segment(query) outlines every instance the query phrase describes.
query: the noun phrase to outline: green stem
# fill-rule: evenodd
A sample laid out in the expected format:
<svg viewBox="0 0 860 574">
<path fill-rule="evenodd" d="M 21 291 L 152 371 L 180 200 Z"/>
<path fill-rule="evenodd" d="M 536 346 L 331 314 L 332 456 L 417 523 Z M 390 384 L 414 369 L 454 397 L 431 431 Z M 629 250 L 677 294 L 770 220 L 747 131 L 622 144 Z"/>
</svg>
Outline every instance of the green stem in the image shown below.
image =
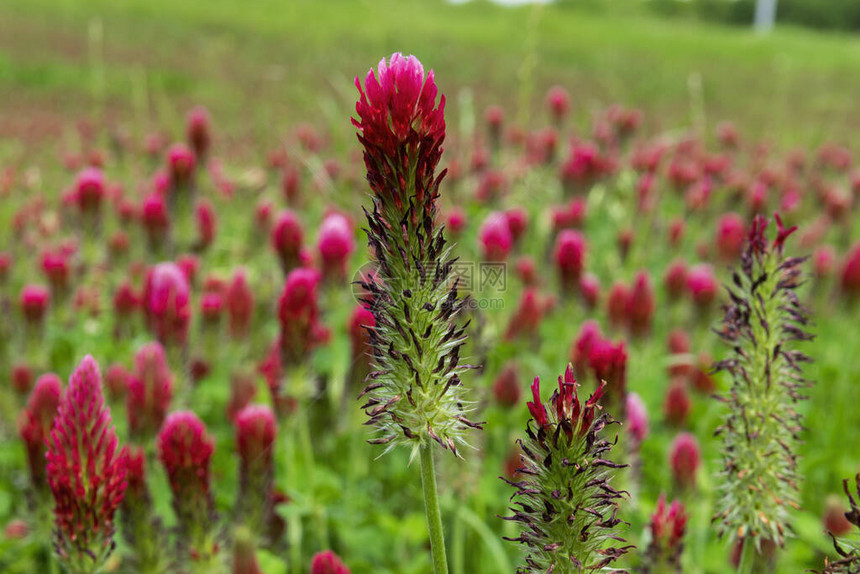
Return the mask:
<svg viewBox="0 0 860 574">
<path fill-rule="evenodd" d="M 742 552 L 738 567 L 737 574 L 751 574 L 754 572 L 755 556 L 756 556 L 755 545 L 751 539 L 745 539 L 743 542 Z"/>
<path fill-rule="evenodd" d="M 425 505 L 425 510 L 430 538 L 431 548 L 435 574 L 447 574 L 448 570 L 442 523 L 437 490 L 432 445 L 425 441 L 420 448 L 422 485 Z"/>
</svg>

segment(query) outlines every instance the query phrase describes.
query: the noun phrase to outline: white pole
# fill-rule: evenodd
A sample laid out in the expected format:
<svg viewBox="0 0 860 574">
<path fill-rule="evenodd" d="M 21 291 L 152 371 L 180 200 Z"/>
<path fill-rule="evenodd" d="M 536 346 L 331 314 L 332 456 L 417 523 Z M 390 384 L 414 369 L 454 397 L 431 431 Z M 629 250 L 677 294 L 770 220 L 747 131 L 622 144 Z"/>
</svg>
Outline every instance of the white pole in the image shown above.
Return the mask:
<svg viewBox="0 0 860 574">
<path fill-rule="evenodd" d="M 776 14 L 777 0 L 757 0 L 755 12 L 754 27 L 755 31 L 759 33 L 765 34 L 771 31 L 774 25 Z"/>
</svg>

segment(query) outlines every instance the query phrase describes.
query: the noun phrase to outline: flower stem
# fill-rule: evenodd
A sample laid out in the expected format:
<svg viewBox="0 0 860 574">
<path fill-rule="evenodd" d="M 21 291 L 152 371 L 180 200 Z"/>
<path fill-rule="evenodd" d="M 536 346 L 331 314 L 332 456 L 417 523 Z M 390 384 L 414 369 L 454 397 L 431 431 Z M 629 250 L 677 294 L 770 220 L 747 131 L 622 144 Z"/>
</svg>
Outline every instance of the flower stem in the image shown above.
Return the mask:
<svg viewBox="0 0 860 574">
<path fill-rule="evenodd" d="M 756 556 L 755 545 L 751 539 L 745 539 L 743 543 L 742 551 L 737 572 L 737 574 L 751 574 L 754 572 L 755 556 Z"/>
<path fill-rule="evenodd" d="M 425 510 L 430 538 L 431 548 L 435 574 L 447 574 L 448 570 L 442 523 L 437 490 L 432 445 L 425 441 L 420 448 L 422 485 L 425 505 Z"/>
</svg>

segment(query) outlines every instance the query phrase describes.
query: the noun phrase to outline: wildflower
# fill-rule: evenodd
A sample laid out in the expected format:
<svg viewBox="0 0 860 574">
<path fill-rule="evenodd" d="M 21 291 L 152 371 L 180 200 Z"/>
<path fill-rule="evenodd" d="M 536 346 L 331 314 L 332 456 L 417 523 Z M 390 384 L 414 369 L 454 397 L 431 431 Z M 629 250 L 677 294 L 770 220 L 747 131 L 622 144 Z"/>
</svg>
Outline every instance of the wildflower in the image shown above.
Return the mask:
<svg viewBox="0 0 860 574">
<path fill-rule="evenodd" d="M 611 287 L 607 297 L 606 305 L 610 324 L 617 329 L 626 328 L 629 323 L 628 310 L 630 306 L 631 293 L 629 288 L 622 281 L 618 280 Z"/>
<path fill-rule="evenodd" d="M 168 262 L 158 264 L 148 271 L 143 293 L 144 312 L 150 329 L 162 344 L 167 345 L 175 344 L 184 345 L 186 341 L 191 317 L 190 294 L 189 284 L 185 274 L 176 264 Z"/>
<path fill-rule="evenodd" d="M 203 422 L 192 411 L 176 411 L 167 417 L 157 437 L 158 457 L 166 471 L 172 494 L 173 508 L 177 518 L 181 539 L 188 547 L 191 556 L 207 557 L 216 551 L 211 537 L 214 519 L 214 504 L 211 491 L 210 465 L 215 446 Z"/>
<path fill-rule="evenodd" d="M 354 308 L 348 323 L 348 329 L 351 345 L 351 368 L 350 380 L 353 385 L 357 385 L 364 380 L 371 370 L 372 347 L 370 343 L 370 336 L 367 330 L 375 327 L 375 320 L 372 312 L 364 304 L 358 304 Z"/>
<path fill-rule="evenodd" d="M 157 341 L 141 346 L 135 357 L 135 370 L 127 378 L 126 408 L 129 420 L 129 428 L 131 435 L 137 439 L 146 439 L 159 430 L 164 421 L 172 399 L 174 382 L 167 363 L 164 349 Z"/>
<path fill-rule="evenodd" d="M 586 243 L 582 234 L 577 231 L 565 229 L 557 237 L 554 249 L 553 258 L 557 268 L 563 292 L 576 292 L 585 265 L 586 251 Z"/>
<path fill-rule="evenodd" d="M 77 200 L 80 211 L 87 214 L 98 214 L 104 198 L 106 194 L 106 184 L 103 172 L 99 168 L 89 167 L 79 172 L 75 184 L 75 196 Z"/>
<path fill-rule="evenodd" d="M 668 299 L 673 302 L 679 300 L 683 294 L 687 285 L 687 266 L 685 260 L 677 259 L 668 266 L 664 275 L 664 286 Z"/>
<path fill-rule="evenodd" d="M 649 574 L 661 572 L 680 574 L 682 570 L 681 558 L 683 550 L 683 540 L 688 519 L 683 504 L 676 499 L 667 507 L 665 495 L 661 494 L 656 508 L 651 517 L 649 528 L 651 535 L 651 540 L 646 551 L 642 570 L 643 574 Z"/>
<path fill-rule="evenodd" d="M 271 505 L 274 474 L 274 443 L 277 432 L 277 425 L 274 414 L 269 407 L 261 405 L 249 405 L 239 411 L 234 421 L 237 450 L 240 460 L 239 492 L 237 498 L 237 513 L 242 523 L 258 536 L 264 533 L 271 516 L 272 509 Z"/>
<path fill-rule="evenodd" d="M 195 209 L 195 214 L 197 225 L 197 231 L 198 239 L 196 245 L 196 249 L 204 251 L 211 246 L 215 239 L 217 228 L 217 215 L 214 207 L 208 199 L 204 198 L 197 202 Z"/>
<path fill-rule="evenodd" d="M 544 315 L 546 304 L 537 289 L 533 288 L 527 288 L 522 291 L 516 308 L 510 319 L 505 335 L 505 340 L 511 340 L 519 338 L 536 339 L 539 327 Z"/>
<path fill-rule="evenodd" d="M 196 165 L 196 159 L 193 151 L 187 145 L 180 143 L 175 143 L 168 149 L 166 161 L 167 172 L 172 190 L 179 191 L 187 188 L 192 182 Z"/>
<path fill-rule="evenodd" d="M 721 216 L 717 223 L 717 230 L 715 240 L 716 247 L 721 258 L 727 261 L 732 261 L 737 259 L 740 255 L 746 234 L 745 224 L 741 216 L 735 213 L 729 213 Z"/>
<path fill-rule="evenodd" d="M 312 559 L 310 572 L 313 574 L 350 574 L 350 569 L 343 563 L 339 557 L 330 550 L 315 554 Z"/>
<path fill-rule="evenodd" d="M 796 505 L 798 482 L 795 451 L 802 428 L 802 417 L 794 406 L 802 398 L 801 389 L 809 384 L 802 376 L 801 365 L 810 359 L 794 348 L 796 342 L 811 339 L 804 329 L 808 322 L 807 314 L 794 291 L 801 282 L 803 258 L 786 258 L 783 253 L 785 240 L 795 230 L 785 228 L 776 215 L 777 231 L 773 240 L 768 242 L 765 233 L 767 222 L 762 216 L 754 218 L 738 271 L 734 272 L 732 286 L 728 288 L 730 301 L 719 333 L 733 352 L 714 366 L 731 374 L 732 389 L 725 399 L 730 411 L 717 433 L 722 435 L 724 467 L 716 520 L 721 535 L 728 535 L 732 541 L 742 539 L 754 545 L 759 557 L 766 542 L 782 547 L 789 524 L 789 510 Z"/>
<path fill-rule="evenodd" d="M 299 265 L 303 239 L 303 230 L 298 216 L 292 211 L 287 209 L 279 213 L 271 234 L 271 241 L 281 265 L 282 271 L 286 274 Z"/>
<path fill-rule="evenodd" d="M 607 339 L 597 338 L 592 344 L 589 350 L 588 363 L 596 381 L 602 381 L 606 383 L 606 400 L 612 410 L 623 413 L 627 392 L 627 379 L 626 375 L 627 363 L 627 357 L 626 344 L 623 340 L 615 343 Z"/>
<path fill-rule="evenodd" d="M 318 297 L 317 288 L 320 277 L 317 271 L 307 268 L 296 268 L 290 272 L 286 279 L 279 301 L 278 316 L 280 323 L 280 344 L 281 360 L 285 366 L 295 365 L 304 360 L 311 349 L 319 342 L 320 326 L 318 319 Z"/>
<path fill-rule="evenodd" d="M 18 426 L 19 435 L 25 445 L 30 473 L 32 487 L 37 490 L 45 489 L 47 484 L 45 458 L 47 441 L 62 397 L 62 382 L 58 376 L 49 373 L 39 377 L 31 393 L 26 406 L 19 417 Z"/>
<path fill-rule="evenodd" d="M 43 323 L 51 299 L 48 290 L 39 285 L 27 285 L 22 288 L 19 298 L 19 306 L 28 324 L 33 328 L 40 329 Z"/>
<path fill-rule="evenodd" d="M 341 214 L 333 212 L 327 215 L 320 226 L 317 245 L 321 260 L 323 277 L 331 281 L 345 281 L 349 258 L 355 250 L 352 225 L 348 218 Z"/>
<path fill-rule="evenodd" d="M 569 92 L 563 86 L 553 86 L 548 91 L 546 97 L 546 101 L 552 117 L 556 125 L 560 125 L 569 112 L 571 105 L 571 100 Z"/>
<path fill-rule="evenodd" d="M 701 463 L 701 451 L 697 440 L 692 434 L 684 432 L 677 435 L 670 446 L 670 453 L 669 457 L 672 474 L 675 483 L 682 488 L 687 489 L 695 487 L 697 473 Z"/>
<path fill-rule="evenodd" d="M 493 394 L 497 403 L 508 408 L 515 406 L 519 403 L 521 394 L 520 383 L 520 379 L 516 365 L 513 363 L 508 363 L 503 368 L 494 381 L 492 387 Z"/>
<path fill-rule="evenodd" d="M 147 236 L 149 249 L 154 252 L 158 252 L 166 244 L 167 240 L 170 223 L 170 217 L 167 210 L 167 205 L 163 196 L 157 193 L 151 193 L 144 198 L 141 210 L 141 221 Z"/>
<path fill-rule="evenodd" d="M 646 406 L 637 393 L 629 393 L 626 399 L 625 412 L 626 414 L 625 427 L 628 434 L 632 440 L 634 450 L 637 450 L 649 433 L 648 416 Z"/>
<path fill-rule="evenodd" d="M 113 549 L 114 515 L 123 498 L 126 488 L 126 450 L 120 449 L 109 411 L 103 397 L 98 366 L 91 356 L 86 356 L 71 375 L 68 388 L 60 403 L 48 442 L 46 474 L 48 485 L 55 500 L 55 549 L 60 560 L 71 573 L 98 572 Z"/>
<path fill-rule="evenodd" d="M 492 262 L 501 262 L 506 260 L 514 241 L 508 221 L 504 214 L 500 212 L 492 212 L 487 217 L 482 224 L 479 230 L 479 240 L 481 245 L 482 257 L 485 261 Z"/>
<path fill-rule="evenodd" d="M 587 320 L 581 324 L 579 331 L 571 349 L 570 355 L 571 361 L 574 366 L 574 372 L 580 373 L 580 380 L 584 379 L 585 375 L 588 371 L 589 359 L 592 347 L 596 342 L 602 338 L 602 333 L 600 327 L 596 321 L 592 320 Z"/>
<path fill-rule="evenodd" d="M 522 573 L 573 572 L 603 569 L 627 552 L 630 546 L 618 546 L 616 542 L 625 542 L 616 533 L 616 527 L 622 522 L 617 516 L 618 502 L 626 496 L 625 492 L 614 489 L 610 484 L 614 470 L 624 466 L 610 461 L 608 454 L 613 444 L 604 438 L 605 427 L 615 422 L 609 414 L 600 412 L 599 401 L 604 391 L 602 384 L 587 401 L 580 402 L 572 367 L 568 365 L 564 375 L 559 377 L 559 387 L 546 406 L 541 400 L 539 379 L 535 378 L 532 388 L 533 400 L 527 404 L 531 417 L 526 426 L 527 439 L 517 441 L 522 449 L 520 479 L 516 482 L 504 479 L 515 488 L 513 515 L 505 518 L 518 523 L 521 529 L 520 536 L 508 540 L 519 542 L 527 547 L 525 566 L 517 570 Z"/>
<path fill-rule="evenodd" d="M 127 489 L 120 508 L 121 532 L 132 552 L 131 562 L 137 572 L 161 572 L 166 568 L 165 559 L 166 537 L 160 521 L 155 515 L 150 492 L 147 485 L 146 456 L 144 449 L 140 447 L 134 447 L 129 450 L 127 457 Z"/>
<path fill-rule="evenodd" d="M 627 319 L 630 331 L 635 336 L 642 336 L 650 331 L 656 309 L 656 303 L 649 274 L 645 271 L 640 271 L 636 276 L 627 303 Z"/>
<path fill-rule="evenodd" d="M 249 335 L 254 309 L 254 297 L 244 268 L 237 268 L 234 273 L 226 292 L 225 305 L 228 318 L 228 325 L 230 336 L 234 339 L 243 339 Z"/>
<path fill-rule="evenodd" d="M 445 135 L 444 94 L 436 105 L 437 88 L 432 70 L 427 75 L 417 58 L 394 54 L 389 61 L 381 61 L 375 75 L 372 69 L 365 78 L 364 89 L 356 78 L 360 95 L 353 124 L 358 128 L 373 202 L 373 211 L 367 211 L 368 239 L 379 274 L 368 276 L 362 287 L 371 293 L 367 299 L 375 319 L 375 328 L 370 331 L 374 368 L 363 393 L 367 398 L 363 408 L 382 436 L 370 442 L 387 445 L 410 444 L 413 456 L 421 452 L 422 467 L 432 461 L 431 443 L 457 454 L 457 445 L 465 444 L 464 431 L 482 426 L 464 418 L 469 409 L 460 377 L 470 366 L 460 364 L 460 347 L 465 343 L 465 328 L 457 324 L 464 304 L 452 279 L 452 259 L 440 226 L 436 226 L 438 189 L 445 172 L 436 174 Z M 497 216 L 509 237 L 500 246 L 509 248 L 510 233 L 503 216 Z M 444 560 L 444 550 L 434 547 L 434 560 Z M 441 524 L 433 523 L 430 528 L 441 530 Z"/>
<path fill-rule="evenodd" d="M 197 106 L 188 112 L 186 119 L 186 139 L 195 156 L 205 160 L 211 145 L 211 120 L 207 109 L 202 106 Z"/>
<path fill-rule="evenodd" d="M 587 309 L 593 309 L 597 307 L 600 297 L 601 286 L 598 277 L 592 273 L 585 273 L 580 277 L 579 291 L 581 300 Z"/>
<path fill-rule="evenodd" d="M 688 270 L 687 275 L 686 287 L 689 294 L 698 311 L 704 313 L 710 309 L 717 296 L 717 282 L 712 269 L 708 264 L 700 264 L 692 267 Z"/>
<path fill-rule="evenodd" d="M 664 417 L 669 424 L 680 427 L 685 425 L 692 406 L 691 400 L 685 383 L 683 379 L 674 379 L 670 384 L 665 395 L 663 406 Z"/>
</svg>

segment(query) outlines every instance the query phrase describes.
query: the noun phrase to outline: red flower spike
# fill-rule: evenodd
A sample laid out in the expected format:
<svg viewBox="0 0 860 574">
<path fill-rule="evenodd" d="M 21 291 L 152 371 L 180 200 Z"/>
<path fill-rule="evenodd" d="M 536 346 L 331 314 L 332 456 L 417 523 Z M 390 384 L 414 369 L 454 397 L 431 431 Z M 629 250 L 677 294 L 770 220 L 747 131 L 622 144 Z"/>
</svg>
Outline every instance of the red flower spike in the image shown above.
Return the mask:
<svg viewBox="0 0 860 574">
<path fill-rule="evenodd" d="M 541 401 L 540 394 L 540 384 L 539 377 L 535 377 L 531 387 L 533 397 L 533 401 L 527 403 L 528 410 L 540 429 L 548 424 L 547 412 L 545 407 Z"/>
<path fill-rule="evenodd" d="M 434 205 L 438 187 L 444 172 L 434 180 L 435 170 L 441 156 L 446 127 L 444 117 L 445 96 L 436 106 L 437 88 L 432 70 L 425 76 L 423 67 L 415 56 L 405 57 L 395 52 L 388 61 L 382 59 L 375 74 L 371 69 L 366 76 L 363 89 L 357 77 L 355 83 L 360 95 L 356 108 L 358 119 L 351 120 L 359 131 L 358 138 L 364 147 L 364 159 L 367 170 L 367 180 L 372 190 L 384 205 L 391 205 L 400 212 L 407 207 L 411 198 L 406 193 L 414 194 L 417 208 L 422 208 L 429 214 Z"/>
<path fill-rule="evenodd" d="M 281 329 L 281 361 L 286 365 L 296 364 L 305 359 L 309 351 L 320 342 L 319 337 L 322 332 L 321 326 L 318 321 L 318 284 L 321 277 L 316 270 L 305 268 L 297 268 L 289 273 L 279 300 L 279 309 L 278 313 Z"/>
<path fill-rule="evenodd" d="M 234 271 L 232 279 L 226 291 L 226 307 L 228 318 L 228 325 L 231 338 L 240 339 L 247 337 L 249 333 L 254 310 L 254 296 L 248 281 L 246 272 L 243 268 L 239 268 Z"/>
<path fill-rule="evenodd" d="M 160 429 L 164 421 L 173 396 L 173 378 L 170 372 L 163 347 L 157 341 L 144 345 L 137 353 L 135 359 L 135 371 L 128 378 L 126 401 L 130 432 L 134 437 L 141 438 L 149 437 Z"/>
<path fill-rule="evenodd" d="M 168 416 L 157 438 L 158 457 L 166 471 L 173 497 L 173 505 L 181 528 L 187 537 L 190 530 L 202 527 L 205 531 L 211 523 L 213 505 L 210 489 L 210 467 L 215 445 L 203 422 L 192 411 L 177 411 Z"/>
<path fill-rule="evenodd" d="M 49 373 L 39 377 L 18 422 L 18 431 L 26 449 L 32 485 L 36 490 L 47 487 L 45 462 L 47 441 L 62 397 L 62 383 L 58 376 Z"/>
<path fill-rule="evenodd" d="M 48 443 L 46 474 L 49 487 L 55 500 L 56 550 L 61 560 L 73 572 L 98 570 L 113 549 L 114 515 L 123 498 L 126 488 L 126 450 L 120 450 L 117 437 L 103 396 L 98 366 L 91 356 L 86 356 L 70 377 L 69 388 L 60 403 Z"/>
<path fill-rule="evenodd" d="M 191 317 L 190 294 L 189 284 L 185 274 L 175 263 L 159 263 L 149 271 L 144 288 L 143 296 L 144 310 L 150 329 L 163 345 L 175 344 L 184 345 L 186 341 Z"/>
<path fill-rule="evenodd" d="M 333 551 L 328 550 L 317 554 L 312 558 L 310 574 L 350 574 L 350 570 L 341 560 Z"/>
</svg>

